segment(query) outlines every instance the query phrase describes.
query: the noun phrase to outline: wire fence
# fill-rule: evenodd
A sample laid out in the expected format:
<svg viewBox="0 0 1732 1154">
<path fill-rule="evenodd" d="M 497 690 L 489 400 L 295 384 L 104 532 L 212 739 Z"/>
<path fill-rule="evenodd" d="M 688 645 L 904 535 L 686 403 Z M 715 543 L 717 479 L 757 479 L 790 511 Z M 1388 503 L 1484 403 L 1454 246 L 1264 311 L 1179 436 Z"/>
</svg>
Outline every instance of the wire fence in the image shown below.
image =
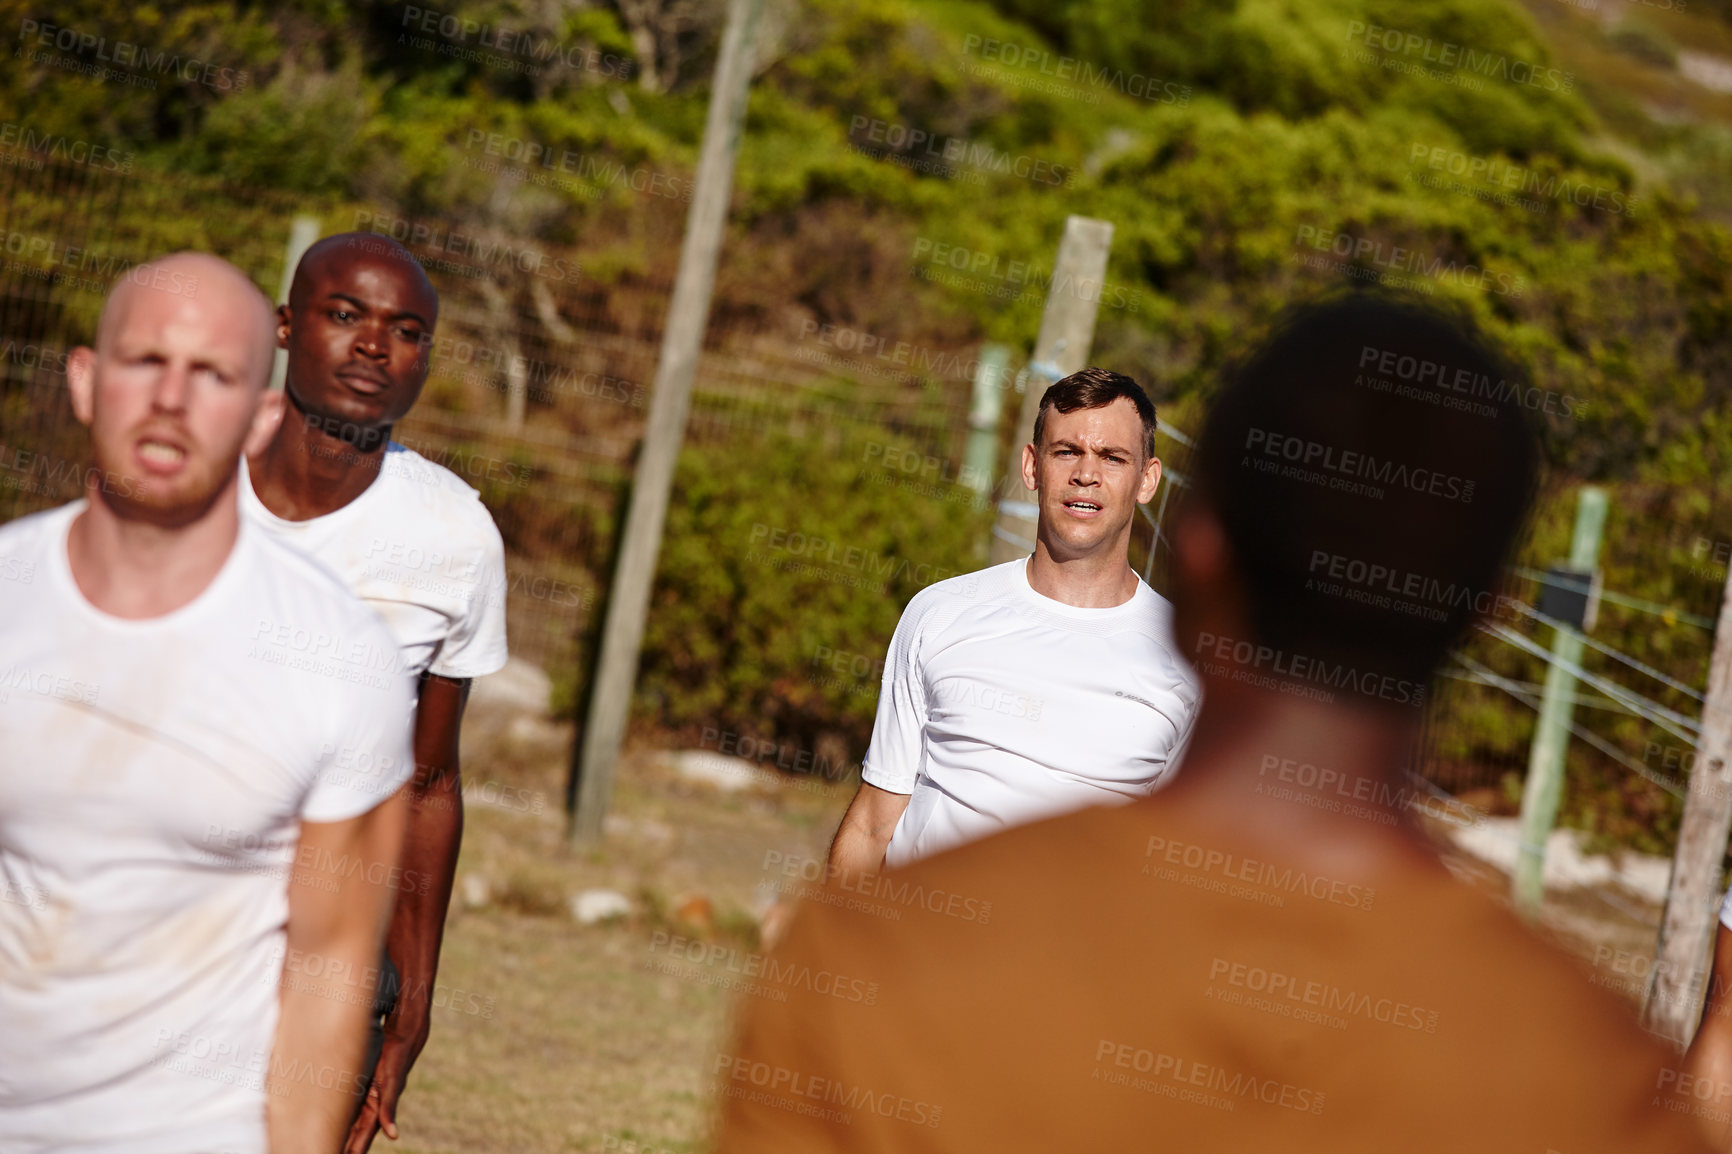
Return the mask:
<svg viewBox="0 0 1732 1154">
<path fill-rule="evenodd" d="M 281 280 L 292 219 L 313 210 L 324 234 L 361 228 L 404 238 L 440 293 L 441 311 L 427 388 L 394 438 L 451 469 L 480 490 L 508 543 L 508 623 L 513 652 L 552 670 L 572 668 L 603 604 L 614 536 L 646 412 L 671 285 L 669 267 L 591 273 L 584 250 L 505 234 L 460 222 L 412 222 L 376 206 L 308 205 L 304 199 L 204 178 L 115 172 L 36 157 L 18 157 L 0 175 L 0 521 L 80 497 L 87 445 L 66 398 L 66 351 L 91 340 L 104 293 L 124 270 L 168 251 L 199 248 L 233 261 L 273 294 Z M 812 323 L 742 322 L 719 306 L 697 370 L 687 441 L 731 444 L 747 455 L 767 436 L 803 437 L 842 425 L 895 435 L 940 460 L 961 460 L 975 348 L 925 350 L 895 358 Z"/>
<path fill-rule="evenodd" d="M 317 205 L 323 233 L 370 227 L 407 241 L 441 293 L 441 313 L 427 389 L 396 438 L 476 485 L 508 544 L 508 614 L 513 652 L 581 679 L 586 646 L 596 627 L 657 358 L 677 242 L 666 238 L 639 267 L 597 265 L 579 237 L 567 247 L 490 230 L 481 222 L 413 222 L 382 206 Z M 187 247 L 219 253 L 265 286 L 280 284 L 292 218 L 310 210 L 304 199 L 207 178 L 120 172 L 45 157 L 0 157 L 0 313 L 0 521 L 80 496 L 86 443 L 67 402 L 65 353 L 91 339 L 103 297 L 115 276 L 155 255 Z M 1606 592 L 1577 693 L 1568 790 L 1588 824 L 1634 822 L 1668 843 L 1695 754 L 1695 726 L 1720 594 L 1732 556 L 1732 509 L 1693 508 L 1678 495 L 1631 487 L 1616 491 L 1601 558 Z M 897 347 L 868 334 L 753 311 L 727 299 L 725 279 L 697 371 L 687 442 L 749 453 L 771 436 L 813 440 L 841 426 L 911 444 L 930 461 L 962 462 L 977 347 Z M 1535 608 L 1546 557 L 1530 551 L 1510 575 L 1508 611 L 1467 641 L 1431 695 L 1419 774 L 1447 792 L 1512 795 L 1524 775 L 1551 627 Z M 1186 434 L 1167 427 L 1160 443 L 1169 478 L 1135 527 L 1131 559 L 1156 588 L 1165 588 L 1163 524 L 1184 481 Z M 1561 517 L 1572 494 L 1557 492 L 1546 505 Z M 955 469 L 938 469 L 938 483 L 960 490 Z M 1006 442 L 1018 405 L 1004 404 Z"/>
</svg>

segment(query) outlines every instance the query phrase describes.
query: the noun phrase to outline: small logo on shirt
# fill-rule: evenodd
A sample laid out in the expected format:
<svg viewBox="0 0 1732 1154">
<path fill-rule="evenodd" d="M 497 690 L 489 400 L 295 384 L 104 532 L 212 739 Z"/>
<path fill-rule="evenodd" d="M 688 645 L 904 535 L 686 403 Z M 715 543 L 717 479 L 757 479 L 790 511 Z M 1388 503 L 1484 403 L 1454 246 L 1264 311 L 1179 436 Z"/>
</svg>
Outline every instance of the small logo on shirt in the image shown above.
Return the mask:
<svg viewBox="0 0 1732 1154">
<path fill-rule="evenodd" d="M 1115 691 L 1115 696 L 1135 701 L 1151 709 L 1161 712 L 1160 708 L 1153 703 L 1139 696 L 1121 691 Z"/>
</svg>

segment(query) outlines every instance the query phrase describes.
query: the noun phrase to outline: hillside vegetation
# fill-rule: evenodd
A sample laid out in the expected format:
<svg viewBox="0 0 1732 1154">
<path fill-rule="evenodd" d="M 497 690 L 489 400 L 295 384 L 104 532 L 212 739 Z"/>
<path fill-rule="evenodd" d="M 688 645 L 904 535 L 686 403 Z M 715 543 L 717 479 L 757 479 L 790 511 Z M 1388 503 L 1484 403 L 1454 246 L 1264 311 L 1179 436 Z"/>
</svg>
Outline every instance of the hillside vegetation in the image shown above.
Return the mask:
<svg viewBox="0 0 1732 1154">
<path fill-rule="evenodd" d="M 1286 303 L 1358 283 L 1397 286 L 1474 317 L 1531 373 L 1554 467 L 1549 496 L 1528 555 L 1541 565 L 1566 551 L 1574 487 L 1590 480 L 1615 487 L 1606 585 L 1699 615 L 1716 611 L 1732 512 L 1717 503 L 1732 451 L 1732 240 L 1719 218 L 1727 155 L 1723 97 L 1679 81 L 1666 49 L 1690 28 L 1726 29 L 1711 13 L 1694 25 L 1598 22 L 1541 0 L 906 0 L 778 0 L 760 54 L 717 305 L 718 322 L 791 337 L 826 324 L 939 348 L 999 339 L 1026 353 L 1040 318 L 1043 279 L 1067 214 L 1103 217 L 1117 227 L 1093 359 L 1144 379 L 1179 429 L 1196 427 L 1219 369 Z M 129 7 L 77 0 L 56 6 L 55 24 L 221 67 L 195 83 L 171 76 L 152 89 L 97 84 L 60 62 L 0 74 L 0 101 L 36 133 L 107 142 L 135 154 L 140 174 L 200 172 L 304 197 L 309 206 L 355 205 L 582 249 L 591 277 L 664 279 L 671 273 L 721 16 L 719 0 L 471 3 L 442 10 L 376 2 L 201 3 Z M 871 693 L 801 690 L 795 707 L 775 670 L 731 659 L 761 643 L 777 605 L 834 605 L 795 575 L 693 576 L 699 544 L 671 540 L 664 554 L 682 609 L 651 623 L 643 704 L 646 724 L 760 726 L 807 745 L 839 735 L 858 753 L 871 720 Z M 744 521 L 750 501 L 786 491 L 788 446 L 762 454 L 693 451 L 681 480 L 703 503 L 669 522 L 674 533 Z M 1656 849 L 1672 835 L 1676 802 L 1623 767 L 1584 760 L 1569 819 Z M 1451 760 L 1519 766 L 1532 716 L 1491 688 L 1471 687 L 1436 740 Z M 1704 682 L 1707 633 L 1608 607 L 1598 637 L 1696 686 Z M 881 652 L 893 613 L 777 641 L 791 657 L 811 652 L 813 636 Z M 953 505 L 915 520 L 936 534 L 926 559 L 954 570 L 974 564 Z M 835 517 L 840 525 L 897 523 L 897 491 L 862 488 Z M 87 63 L 94 48 L 41 49 L 36 8 L 3 0 L 20 48 Z M 579 158 L 549 183 L 501 181 L 498 169 L 538 156 Z M 1638 757 L 1651 740 L 1634 719 L 1594 717 L 1594 725 Z M 1476 643 L 1478 657 L 1508 676 L 1538 681 L 1537 662 Z M 1680 709 L 1695 707 L 1650 683 L 1641 689 Z M 675 700 L 706 685 L 701 707 Z"/>
</svg>

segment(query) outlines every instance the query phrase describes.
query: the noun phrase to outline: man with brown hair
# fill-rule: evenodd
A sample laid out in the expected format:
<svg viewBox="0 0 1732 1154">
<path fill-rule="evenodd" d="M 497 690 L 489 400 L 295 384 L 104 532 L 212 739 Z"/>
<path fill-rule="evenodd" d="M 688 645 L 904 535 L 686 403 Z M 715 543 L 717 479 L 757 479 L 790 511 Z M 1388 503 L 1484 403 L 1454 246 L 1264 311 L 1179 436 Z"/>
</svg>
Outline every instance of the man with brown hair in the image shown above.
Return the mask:
<svg viewBox="0 0 1732 1154">
<path fill-rule="evenodd" d="M 891 643 L 862 783 L 835 836 L 829 864 L 832 875 L 853 876 L 904 863 L 1014 825 L 1089 805 L 1130 800 L 1156 788 L 1170 776 L 1198 703 L 1195 681 L 1171 642 L 1170 605 L 1138 578 L 1126 559 L 1135 507 L 1153 498 L 1162 476 L 1155 450 L 1156 412 L 1143 390 L 1128 377 L 1090 366 L 1051 385 L 1042 399 L 1032 442 L 1022 450 L 1022 480 L 1038 501 L 1036 546 L 1032 556 L 931 585 L 909 602 Z"/>
<path fill-rule="evenodd" d="M 1480 338 L 1433 314 L 1362 297 L 1308 309 L 1290 320 L 1218 394 L 1188 467 L 1197 485 L 1171 525 L 1177 635 L 1207 687 L 1181 776 L 1157 798 L 1033 823 L 912 864 L 869 896 L 801 906 L 773 965 L 796 975 L 846 972 L 871 1000 L 817 982 L 747 1007 L 737 1039 L 711 1065 L 723 1104 L 718 1154 L 915 1150 L 965 1154 L 1117 1150 L 1576 1154 L 1703 1149 L 1676 1097 L 1665 1092 L 1664 1052 L 1613 994 L 1589 985 L 1573 960 L 1536 938 L 1501 903 L 1456 881 L 1400 811 L 1402 768 L 1416 745 L 1427 684 L 1496 585 L 1526 518 L 1542 460 L 1517 387 L 1471 412 L 1445 405 L 1453 382 L 1520 379 Z M 965 914 L 990 902 L 990 921 Z"/>
</svg>

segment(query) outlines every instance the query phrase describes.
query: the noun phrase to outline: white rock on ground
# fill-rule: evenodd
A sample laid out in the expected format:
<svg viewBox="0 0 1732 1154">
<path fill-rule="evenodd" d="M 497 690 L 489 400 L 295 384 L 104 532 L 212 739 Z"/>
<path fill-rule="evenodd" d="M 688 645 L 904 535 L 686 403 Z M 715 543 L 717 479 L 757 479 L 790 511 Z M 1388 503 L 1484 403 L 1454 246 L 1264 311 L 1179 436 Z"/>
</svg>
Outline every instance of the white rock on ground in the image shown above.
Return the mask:
<svg viewBox="0 0 1732 1154">
<path fill-rule="evenodd" d="M 1598 888 L 1616 884 L 1656 904 L 1663 904 L 1669 883 L 1672 861 L 1668 858 L 1629 852 L 1614 855 L 1585 855 L 1580 847 L 1586 836 L 1578 830 L 1556 829 L 1548 839 L 1542 879 L 1547 889 Z M 1518 855 L 1520 818 L 1487 817 L 1473 824 L 1453 828 L 1449 836 L 1461 850 L 1512 875 Z"/>
<path fill-rule="evenodd" d="M 480 874 L 468 873 L 460 876 L 458 889 L 461 902 L 467 908 L 483 908 L 489 903 L 491 897 L 489 880 Z"/>
<path fill-rule="evenodd" d="M 571 899 L 572 914 L 581 925 L 592 925 L 611 918 L 629 916 L 633 908 L 631 900 L 625 895 L 613 890 L 601 889 L 593 889 L 580 892 Z"/>
<path fill-rule="evenodd" d="M 780 779 L 774 772 L 764 770 L 747 760 L 710 751 L 679 751 L 669 756 L 680 778 L 685 780 L 707 784 L 728 793 L 754 788 L 774 790 L 780 786 Z"/>
</svg>

